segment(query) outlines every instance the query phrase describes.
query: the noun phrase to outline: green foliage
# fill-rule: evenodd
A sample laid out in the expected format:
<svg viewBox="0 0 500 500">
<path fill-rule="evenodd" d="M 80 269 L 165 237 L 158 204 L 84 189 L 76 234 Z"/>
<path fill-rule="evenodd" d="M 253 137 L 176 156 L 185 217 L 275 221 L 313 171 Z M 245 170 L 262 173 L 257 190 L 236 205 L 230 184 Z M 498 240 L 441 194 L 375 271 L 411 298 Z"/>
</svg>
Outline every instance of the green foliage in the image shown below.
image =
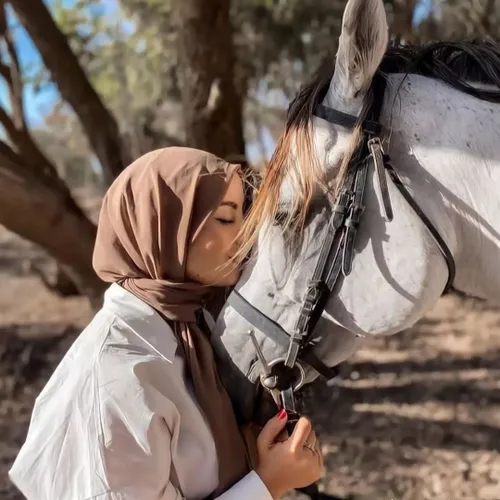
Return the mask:
<svg viewBox="0 0 500 500">
<path fill-rule="evenodd" d="M 93 85 L 109 107 L 117 114 L 119 121 L 126 120 L 135 111 L 143 109 L 160 97 L 162 90 L 161 81 L 154 77 L 162 63 L 161 45 L 157 43 L 150 30 L 132 30 L 129 21 L 120 10 L 107 15 L 100 0 L 79 0 L 69 9 L 62 0 L 58 0 L 57 5 L 54 5 L 54 15 L 63 32 L 68 36 L 72 47 L 86 71 Z"/>
<path fill-rule="evenodd" d="M 153 112 L 159 104 L 172 95 L 169 73 L 174 66 L 169 59 L 163 40 L 156 29 L 147 27 L 138 28 L 131 16 L 127 15 L 119 6 L 114 10 L 104 9 L 102 0 L 76 0 L 69 4 L 63 0 L 55 0 L 51 5 L 51 11 L 59 27 L 67 37 L 74 52 L 77 56 L 93 87 L 116 118 L 122 134 L 135 157 L 156 144 L 144 144 L 143 129 L 154 116 Z M 32 81 L 40 88 L 44 88 L 50 81 L 50 76 L 43 68 L 39 68 Z M 68 118 L 77 126 L 77 119 L 69 114 Z"/>
</svg>

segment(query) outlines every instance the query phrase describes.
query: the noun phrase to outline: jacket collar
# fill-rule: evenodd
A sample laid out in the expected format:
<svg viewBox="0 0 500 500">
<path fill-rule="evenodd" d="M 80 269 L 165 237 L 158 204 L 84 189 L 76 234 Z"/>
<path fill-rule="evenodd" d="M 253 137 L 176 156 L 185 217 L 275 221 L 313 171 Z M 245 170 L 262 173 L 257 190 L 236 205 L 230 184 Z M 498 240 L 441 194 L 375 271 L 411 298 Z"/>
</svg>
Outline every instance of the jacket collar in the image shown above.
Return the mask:
<svg viewBox="0 0 500 500">
<path fill-rule="evenodd" d="M 171 363 L 173 362 L 177 347 L 177 342 L 173 331 L 166 321 L 148 304 L 127 290 L 114 282 L 105 292 L 103 308 L 111 311 L 123 321 L 134 333 L 137 336 L 140 343 L 145 344 L 145 347 L 153 350 L 163 358 Z"/>
</svg>

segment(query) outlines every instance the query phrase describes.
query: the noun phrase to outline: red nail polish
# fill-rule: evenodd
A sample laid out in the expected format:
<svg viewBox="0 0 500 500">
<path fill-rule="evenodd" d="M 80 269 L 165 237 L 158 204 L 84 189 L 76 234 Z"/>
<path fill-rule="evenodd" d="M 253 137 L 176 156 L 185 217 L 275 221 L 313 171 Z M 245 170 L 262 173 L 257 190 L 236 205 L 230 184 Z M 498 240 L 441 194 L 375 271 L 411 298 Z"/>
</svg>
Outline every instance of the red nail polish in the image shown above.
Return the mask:
<svg viewBox="0 0 500 500">
<path fill-rule="evenodd" d="M 285 409 L 283 409 L 279 412 L 278 417 L 281 421 L 282 420 L 286 418 L 287 414 Z"/>
</svg>

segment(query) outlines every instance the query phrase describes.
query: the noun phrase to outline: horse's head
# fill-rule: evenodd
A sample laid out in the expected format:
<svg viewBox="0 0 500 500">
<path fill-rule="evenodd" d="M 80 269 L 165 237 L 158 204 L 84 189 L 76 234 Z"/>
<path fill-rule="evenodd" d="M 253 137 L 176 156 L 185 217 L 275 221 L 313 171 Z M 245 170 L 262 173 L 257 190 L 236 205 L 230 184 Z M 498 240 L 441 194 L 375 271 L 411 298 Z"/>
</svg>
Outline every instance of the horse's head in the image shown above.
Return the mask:
<svg viewBox="0 0 500 500">
<path fill-rule="evenodd" d="M 253 404 L 255 383 L 262 369 L 247 331 L 253 329 L 267 361 L 285 360 L 290 351 L 290 336 L 296 332 L 302 314 L 307 290 L 332 226 L 334 207 L 349 176 L 364 139 L 362 121 L 371 104 L 373 79 L 388 46 L 387 20 L 382 0 L 349 0 L 344 13 L 334 70 L 319 76 L 302 90 L 290 107 L 286 129 L 273 156 L 245 226 L 242 252 L 255 243 L 253 253 L 231 298 L 219 316 L 213 343 L 222 360 L 221 371 L 229 391 L 243 419 L 249 419 Z M 362 202 L 365 208 L 354 238 L 352 270 L 349 274 L 349 258 L 340 258 L 341 267 L 333 292 L 329 294 L 312 336 L 313 342 L 310 352 L 328 366 L 334 366 L 347 358 L 371 335 L 393 334 L 415 323 L 435 302 L 442 292 L 448 276 L 446 264 L 426 226 L 389 179 L 388 187 L 394 219 L 389 223 L 384 217 L 383 190 L 379 189 L 375 170 L 371 162 L 367 168 L 366 182 Z M 360 118 L 355 122 L 332 123 L 317 116 L 318 104 Z M 298 361 L 305 369 L 307 384 L 319 373 L 299 356 Z M 380 122 L 387 124 L 387 114 L 384 109 Z M 349 253 L 348 244 L 340 247 L 340 253 Z M 360 180 L 353 177 L 351 186 Z"/>
</svg>

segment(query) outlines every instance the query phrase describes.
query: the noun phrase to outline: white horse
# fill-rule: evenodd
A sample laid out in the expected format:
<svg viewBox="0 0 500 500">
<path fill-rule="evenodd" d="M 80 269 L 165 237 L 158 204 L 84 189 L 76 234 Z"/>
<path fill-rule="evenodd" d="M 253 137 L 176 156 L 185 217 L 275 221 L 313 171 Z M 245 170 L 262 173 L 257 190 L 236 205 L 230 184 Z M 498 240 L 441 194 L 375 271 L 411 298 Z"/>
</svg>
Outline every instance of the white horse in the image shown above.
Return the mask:
<svg viewBox="0 0 500 500">
<path fill-rule="evenodd" d="M 388 48 L 388 26 L 382 0 L 349 0 L 345 9 L 334 69 L 311 82 L 292 104 L 287 127 L 261 184 L 244 235 L 250 245 L 257 237 L 253 253 L 235 290 L 291 336 L 303 303 L 307 283 L 313 273 L 331 213 L 322 203 L 344 176 L 352 152 L 362 138 L 359 125 L 354 129 L 329 123 L 311 112 L 318 99 L 326 106 L 360 118 L 366 108 L 373 79 L 378 70 L 388 74 L 380 121 L 383 127 L 382 144 L 404 184 L 450 249 L 457 266 L 453 287 L 469 295 L 498 302 L 500 297 L 500 104 L 500 45 L 467 42 L 410 49 Z M 382 195 L 374 168 L 369 168 L 364 199 L 365 208 L 356 239 L 352 271 L 329 297 L 315 331 L 314 354 L 330 367 L 351 356 L 369 336 L 395 334 L 413 325 L 437 303 L 449 276 L 447 264 L 427 226 L 388 178 L 388 187 L 394 215 L 392 222 L 384 220 Z M 253 329 L 266 360 L 285 359 L 288 346 L 275 341 L 226 303 L 217 320 L 213 341 L 221 362 L 221 372 L 241 420 L 253 419 L 261 365 L 247 331 Z M 292 226 L 295 236 L 274 220 L 278 212 L 282 218 L 292 215 L 300 222 Z M 315 370 L 305 364 L 305 384 L 319 376 Z M 474 87 L 481 90 L 480 98 L 474 96 Z"/>
</svg>

